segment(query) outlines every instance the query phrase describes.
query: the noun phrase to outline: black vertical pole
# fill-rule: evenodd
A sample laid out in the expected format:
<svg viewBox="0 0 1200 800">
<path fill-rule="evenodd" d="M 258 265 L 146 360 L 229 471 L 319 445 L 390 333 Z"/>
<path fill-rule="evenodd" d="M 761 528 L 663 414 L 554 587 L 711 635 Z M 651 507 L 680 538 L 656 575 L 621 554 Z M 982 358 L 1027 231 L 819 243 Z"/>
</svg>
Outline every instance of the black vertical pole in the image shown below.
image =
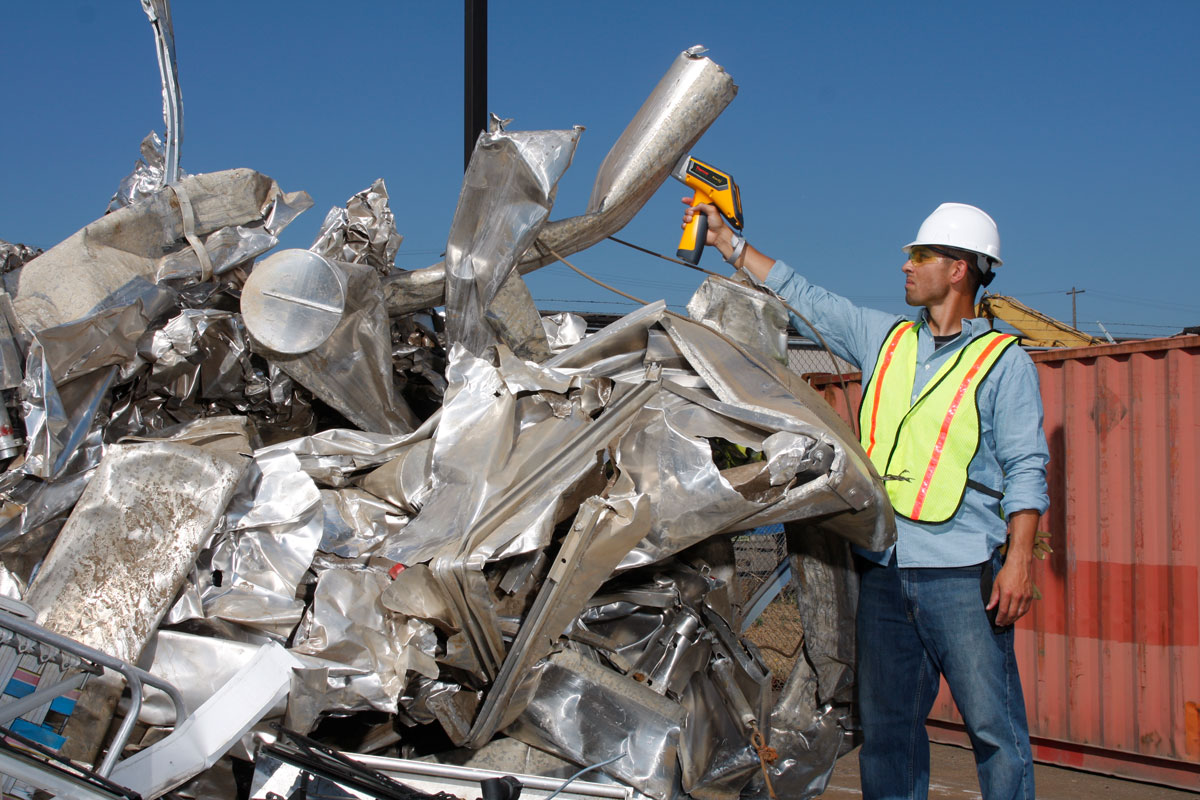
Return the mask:
<svg viewBox="0 0 1200 800">
<path fill-rule="evenodd" d="M 1077 295 L 1081 293 L 1085 293 L 1086 290 L 1078 290 L 1073 286 L 1071 291 L 1065 293 L 1072 296 L 1072 327 L 1077 329 L 1076 299 Z"/>
<path fill-rule="evenodd" d="M 468 166 L 478 135 L 486 129 L 487 97 L 487 0 L 464 0 L 465 5 L 464 76 L 464 129 L 465 143 L 464 172 Z"/>
</svg>

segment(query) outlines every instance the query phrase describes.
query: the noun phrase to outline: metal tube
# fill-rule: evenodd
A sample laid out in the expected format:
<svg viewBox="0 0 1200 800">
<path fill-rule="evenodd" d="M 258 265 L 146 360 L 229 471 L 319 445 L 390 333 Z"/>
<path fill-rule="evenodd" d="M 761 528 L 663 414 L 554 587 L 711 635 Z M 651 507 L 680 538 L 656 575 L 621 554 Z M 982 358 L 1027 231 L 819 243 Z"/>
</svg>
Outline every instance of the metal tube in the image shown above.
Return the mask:
<svg viewBox="0 0 1200 800">
<path fill-rule="evenodd" d="M 719 656 L 712 661 L 711 672 L 714 683 L 729 704 L 730 709 L 739 720 L 743 726 L 750 728 L 756 727 L 758 723 L 756 715 L 753 710 L 749 701 L 738 685 L 733 670 L 733 662 L 725 656 Z"/>
<path fill-rule="evenodd" d="M 169 0 L 141 0 L 141 4 L 153 27 L 156 43 L 156 50 L 163 90 L 163 113 L 166 130 L 166 141 L 164 145 L 164 184 L 174 184 L 179 178 L 180 151 L 183 134 L 182 100 L 179 84 Z"/>
<path fill-rule="evenodd" d="M 411 777 L 422 777 L 456 779 L 478 782 L 491 777 L 500 777 L 511 773 L 430 762 L 424 762 L 354 753 L 345 753 L 346 757 L 369 768 L 382 772 L 401 781 Z M 627 800 L 632 796 L 632 787 L 614 784 L 600 784 L 588 783 L 586 793 L 591 796 Z M 563 782 L 561 778 L 554 778 L 521 774 L 516 776 L 527 788 L 535 790 L 552 791 L 560 788 Z M 585 791 L 583 786 L 577 783 L 573 788 L 580 793 Z"/>
<path fill-rule="evenodd" d="M 124 717 L 121 724 L 96 771 L 100 775 L 107 778 L 112 772 L 131 734 L 141 709 L 142 701 L 142 683 L 137 674 L 132 672 L 126 674 L 130 694 L 131 704 Z M 183 718 L 177 718 L 176 725 L 182 724 Z"/>
</svg>

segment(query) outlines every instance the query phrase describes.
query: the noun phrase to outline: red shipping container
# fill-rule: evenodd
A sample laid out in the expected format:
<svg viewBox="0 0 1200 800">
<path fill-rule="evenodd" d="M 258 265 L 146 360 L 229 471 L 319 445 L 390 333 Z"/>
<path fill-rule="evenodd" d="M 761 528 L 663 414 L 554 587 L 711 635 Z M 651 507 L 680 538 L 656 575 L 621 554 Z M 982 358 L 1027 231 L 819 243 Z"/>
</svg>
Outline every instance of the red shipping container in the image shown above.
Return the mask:
<svg viewBox="0 0 1200 800">
<path fill-rule="evenodd" d="M 1131 343 L 1030 353 L 1039 372 L 1051 461 L 1048 472 L 1050 507 L 1040 522 L 1055 552 L 1035 566 L 1035 581 L 1043 597 L 1016 626 L 1016 646 L 1037 761 L 1200 791 L 1200 336 L 1182 336 Z M 960 719 L 944 684 L 928 724 L 933 739 L 967 745 Z M 809 381 L 846 417 L 846 394 L 832 375 L 810 375 Z M 849 377 L 849 401 L 856 410 L 861 390 L 857 375 Z"/>
</svg>

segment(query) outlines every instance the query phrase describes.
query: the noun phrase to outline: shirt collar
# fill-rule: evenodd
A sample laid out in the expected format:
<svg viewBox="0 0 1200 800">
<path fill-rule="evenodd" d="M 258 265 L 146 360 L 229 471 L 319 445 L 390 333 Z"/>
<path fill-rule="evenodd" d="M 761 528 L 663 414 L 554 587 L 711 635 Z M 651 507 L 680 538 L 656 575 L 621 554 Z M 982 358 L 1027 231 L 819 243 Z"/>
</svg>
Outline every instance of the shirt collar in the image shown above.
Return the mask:
<svg viewBox="0 0 1200 800">
<path fill-rule="evenodd" d="M 973 337 L 981 334 L 991 329 L 991 325 L 987 319 L 979 317 L 962 318 L 962 331 Z M 922 328 L 931 334 L 929 324 L 930 319 L 927 308 L 922 308 L 919 313 L 918 317 L 918 321 L 922 323 Z"/>
</svg>

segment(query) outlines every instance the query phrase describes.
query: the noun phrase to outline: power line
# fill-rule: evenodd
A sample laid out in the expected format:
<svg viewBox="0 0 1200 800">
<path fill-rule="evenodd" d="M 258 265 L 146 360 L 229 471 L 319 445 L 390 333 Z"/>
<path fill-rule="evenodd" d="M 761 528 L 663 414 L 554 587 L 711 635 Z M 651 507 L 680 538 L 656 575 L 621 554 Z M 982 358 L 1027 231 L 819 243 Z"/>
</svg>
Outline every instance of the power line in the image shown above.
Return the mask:
<svg viewBox="0 0 1200 800">
<path fill-rule="evenodd" d="M 1030 291 L 1012 290 L 1004 292 L 1006 295 L 1019 297 L 1040 296 L 1064 294 L 1067 290 Z"/>
<path fill-rule="evenodd" d="M 1095 290 L 1094 295 L 1108 299 L 1155 307 L 1171 308 L 1191 312 L 1200 312 L 1200 306 L 1173 303 L 1147 298 L 1141 298 L 1123 295 L 1119 295 Z"/>
<path fill-rule="evenodd" d="M 1106 323 L 1107 325 L 1118 326 L 1148 328 L 1171 329 L 1182 327 L 1182 325 L 1166 324 L 1156 324 L 1125 322 L 1113 322 L 1111 321 Z"/>
<path fill-rule="evenodd" d="M 610 269 L 590 267 L 591 271 L 598 276 L 611 280 L 620 280 L 622 283 L 661 289 L 673 289 L 678 290 L 687 288 L 679 282 L 659 281 L 642 278 L 630 277 Z M 543 268 L 538 272 L 548 272 L 553 275 L 575 277 L 573 273 L 561 265 L 555 264 Z"/>
<path fill-rule="evenodd" d="M 555 298 L 534 298 L 536 303 L 558 303 L 578 305 L 614 305 L 635 306 L 639 305 L 630 301 L 621 299 L 607 300 L 590 300 Z"/>
</svg>

